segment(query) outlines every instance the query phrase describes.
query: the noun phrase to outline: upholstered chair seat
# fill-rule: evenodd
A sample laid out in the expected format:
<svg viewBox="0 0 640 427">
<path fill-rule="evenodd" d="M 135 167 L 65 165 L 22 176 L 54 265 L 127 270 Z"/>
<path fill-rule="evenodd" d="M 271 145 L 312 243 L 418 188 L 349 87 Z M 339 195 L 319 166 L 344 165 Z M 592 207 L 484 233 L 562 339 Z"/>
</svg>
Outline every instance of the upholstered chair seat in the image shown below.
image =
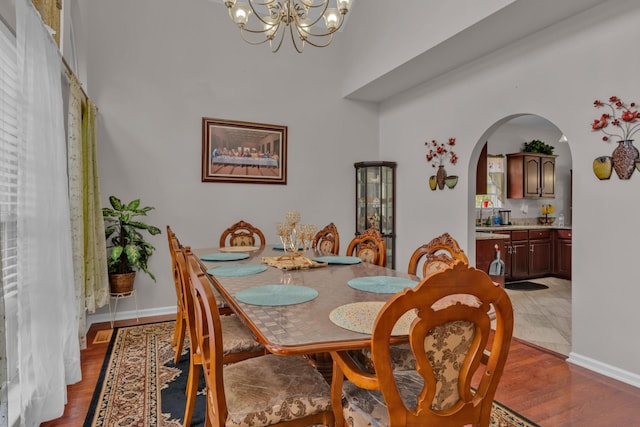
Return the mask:
<svg viewBox="0 0 640 427">
<path fill-rule="evenodd" d="M 225 425 L 231 427 L 253 427 L 268 426 L 331 410 L 330 387 L 321 374 L 302 356 L 285 356 L 268 355 L 229 365 L 224 368 L 224 386 L 227 402 L 228 413 Z"/>
</svg>

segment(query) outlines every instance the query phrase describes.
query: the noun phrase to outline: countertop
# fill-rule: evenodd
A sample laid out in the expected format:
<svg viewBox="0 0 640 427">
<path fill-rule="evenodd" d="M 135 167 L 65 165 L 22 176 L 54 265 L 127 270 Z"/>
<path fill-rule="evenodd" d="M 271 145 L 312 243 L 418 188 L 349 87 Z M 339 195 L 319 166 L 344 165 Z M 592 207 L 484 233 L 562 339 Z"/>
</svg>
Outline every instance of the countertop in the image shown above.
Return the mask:
<svg viewBox="0 0 640 427">
<path fill-rule="evenodd" d="M 498 231 L 525 230 L 534 229 L 567 230 L 571 230 L 571 226 L 541 225 L 535 224 L 533 225 L 511 225 L 489 226 L 476 226 L 476 240 L 510 239 L 510 235 L 495 233 Z"/>
<path fill-rule="evenodd" d="M 476 240 L 496 240 L 501 239 L 505 240 L 510 239 L 510 236 L 505 234 L 492 233 L 488 232 L 478 232 L 478 231 L 474 234 L 476 234 Z"/>
<path fill-rule="evenodd" d="M 532 225 L 511 225 L 489 226 L 476 226 L 475 228 L 477 232 L 486 232 L 505 231 L 516 230 L 539 229 L 548 229 L 552 230 L 557 229 L 566 230 L 570 230 L 573 228 L 569 225 L 562 226 L 552 225 L 543 225 L 536 224 Z"/>
</svg>

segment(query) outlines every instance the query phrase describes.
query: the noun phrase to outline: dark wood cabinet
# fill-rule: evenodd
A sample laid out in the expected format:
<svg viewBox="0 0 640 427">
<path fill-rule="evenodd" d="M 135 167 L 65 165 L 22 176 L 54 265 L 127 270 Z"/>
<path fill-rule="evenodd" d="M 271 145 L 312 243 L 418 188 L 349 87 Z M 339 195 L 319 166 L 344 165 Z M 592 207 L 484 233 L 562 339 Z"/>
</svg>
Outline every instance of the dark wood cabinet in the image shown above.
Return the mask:
<svg viewBox="0 0 640 427">
<path fill-rule="evenodd" d="M 478 161 L 476 173 L 476 195 L 483 195 L 487 194 L 487 175 L 488 145 L 489 144 L 485 143 L 482 150 Z"/>
<path fill-rule="evenodd" d="M 506 239 L 478 239 L 476 242 L 476 268 L 477 268 L 489 274 L 492 280 L 504 287 L 505 275 L 498 276 L 490 274 L 490 268 L 491 264 L 496 258 L 496 251 L 499 251 L 501 260 L 506 263 L 506 253 L 504 243 Z"/>
<path fill-rule="evenodd" d="M 515 153 L 507 155 L 507 198 L 555 198 L 555 156 L 531 153 Z"/>
<path fill-rule="evenodd" d="M 554 274 L 558 277 L 571 280 L 572 271 L 571 267 L 572 253 L 572 234 L 571 230 L 556 230 L 555 235 L 555 257 Z"/>
<path fill-rule="evenodd" d="M 511 251 L 511 273 L 510 278 L 513 280 L 524 279 L 528 277 L 529 273 L 529 259 L 528 236 L 528 230 L 518 230 L 516 231 L 512 231 L 511 236 L 510 253 Z"/>
<path fill-rule="evenodd" d="M 510 235 L 510 239 L 504 241 L 505 251 L 504 262 L 505 260 L 505 280 L 508 281 L 520 280 L 545 276 L 553 273 L 553 240 L 551 234 L 551 230 L 529 229 L 531 230 L 521 230 L 503 231 L 497 233 Z"/>
<path fill-rule="evenodd" d="M 529 230 L 529 241 L 528 245 L 529 249 L 529 260 L 528 273 L 529 277 L 539 277 L 548 275 L 552 273 L 552 258 L 553 254 L 552 247 L 551 230 L 542 230 L 537 229 L 533 230 Z"/>
</svg>

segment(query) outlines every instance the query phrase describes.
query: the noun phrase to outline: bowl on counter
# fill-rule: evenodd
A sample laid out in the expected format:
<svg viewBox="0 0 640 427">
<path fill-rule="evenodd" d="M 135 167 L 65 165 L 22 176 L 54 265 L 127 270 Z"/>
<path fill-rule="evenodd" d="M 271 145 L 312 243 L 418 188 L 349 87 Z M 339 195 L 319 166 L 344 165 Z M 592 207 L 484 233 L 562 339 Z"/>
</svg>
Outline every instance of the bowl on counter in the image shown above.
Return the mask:
<svg viewBox="0 0 640 427">
<path fill-rule="evenodd" d="M 556 218 L 554 217 L 549 216 L 547 217 L 538 217 L 538 220 L 540 224 L 545 225 L 550 225 L 554 223 Z"/>
</svg>

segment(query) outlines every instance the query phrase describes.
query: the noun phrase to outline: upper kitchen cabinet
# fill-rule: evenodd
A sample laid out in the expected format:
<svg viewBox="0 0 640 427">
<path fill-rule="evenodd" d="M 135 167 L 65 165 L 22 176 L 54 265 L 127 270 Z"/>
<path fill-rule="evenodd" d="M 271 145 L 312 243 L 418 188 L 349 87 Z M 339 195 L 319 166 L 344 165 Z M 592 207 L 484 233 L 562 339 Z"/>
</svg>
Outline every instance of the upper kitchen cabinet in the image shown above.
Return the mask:
<svg viewBox="0 0 640 427">
<path fill-rule="evenodd" d="M 507 198 L 525 198 L 529 199 L 550 198 L 555 198 L 555 183 L 556 179 L 555 162 L 557 156 L 533 153 L 521 153 L 507 154 Z"/>
</svg>

